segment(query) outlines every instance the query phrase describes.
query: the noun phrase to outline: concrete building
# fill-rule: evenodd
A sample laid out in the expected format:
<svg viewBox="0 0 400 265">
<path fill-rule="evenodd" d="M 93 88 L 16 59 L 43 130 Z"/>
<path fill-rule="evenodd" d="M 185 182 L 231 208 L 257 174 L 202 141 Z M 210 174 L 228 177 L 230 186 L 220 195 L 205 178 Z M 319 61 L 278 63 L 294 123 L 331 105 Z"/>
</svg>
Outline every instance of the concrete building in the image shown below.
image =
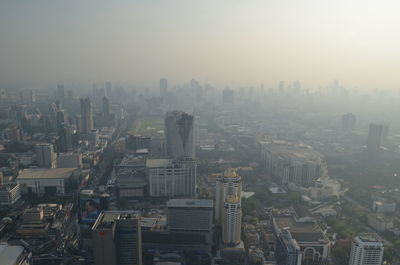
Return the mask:
<svg viewBox="0 0 400 265">
<path fill-rule="evenodd" d="M 142 246 L 140 220 L 140 215 L 134 211 L 107 211 L 100 214 L 92 228 L 93 251 L 94 261 L 94 265 L 142 265 Z"/>
<path fill-rule="evenodd" d="M 370 233 L 368 234 L 362 234 L 354 238 L 352 244 L 350 256 L 349 265 L 381 265 L 382 263 L 384 248 L 383 244 L 380 238 L 375 234 Z"/>
<path fill-rule="evenodd" d="M 88 134 L 94 129 L 93 118 L 93 113 L 92 106 L 91 102 L 89 98 L 82 98 L 80 99 L 81 117 L 81 123 L 80 132 L 84 134 Z"/>
<path fill-rule="evenodd" d="M 354 130 L 356 122 L 356 117 L 355 115 L 351 113 L 347 113 L 347 114 L 342 115 L 342 131 L 345 132 L 350 132 Z"/>
<path fill-rule="evenodd" d="M 373 160 L 377 158 L 380 152 L 381 147 L 383 140 L 384 129 L 384 125 L 383 124 L 379 124 L 371 123 L 369 126 L 369 130 L 366 147 L 367 146 L 368 157 Z"/>
<path fill-rule="evenodd" d="M 239 244 L 241 239 L 241 220 L 242 216 L 241 203 L 241 197 L 233 195 L 228 195 L 224 203 L 224 206 L 222 220 L 222 239 L 223 243 L 229 246 L 235 246 Z"/>
<path fill-rule="evenodd" d="M 82 154 L 80 153 L 59 153 L 57 159 L 57 168 L 82 168 Z"/>
<path fill-rule="evenodd" d="M 135 152 L 138 150 L 143 149 L 147 149 L 149 153 L 150 151 L 151 153 L 151 137 L 147 136 L 137 135 L 129 135 L 127 139 L 127 143 L 126 143 L 128 151 L 129 150 L 131 150 Z"/>
<path fill-rule="evenodd" d="M 194 117 L 186 113 L 179 111 L 173 111 L 171 112 L 167 112 L 165 120 L 165 128 L 166 150 L 168 155 L 174 158 L 179 158 L 186 157 L 195 158 L 195 138 Z"/>
<path fill-rule="evenodd" d="M 67 180 L 76 174 L 75 168 L 56 168 L 52 169 L 23 169 L 17 178 L 17 182 L 21 188 L 21 193 L 35 193 L 40 196 L 43 195 L 64 195 L 66 191 L 65 190 L 65 184 Z"/>
<path fill-rule="evenodd" d="M 278 239 L 277 250 L 277 260 L 283 264 L 327 264 L 330 256 L 330 246 L 331 244 L 328 238 L 313 218 L 308 211 L 304 211 L 305 207 L 296 207 L 294 213 L 292 209 L 281 212 L 274 213 L 272 221 L 274 232 Z M 288 260 L 292 261 L 289 263 L 283 263 Z M 288 233 L 289 230 L 290 236 Z"/>
<path fill-rule="evenodd" d="M 170 199 L 167 203 L 167 226 L 169 230 L 182 231 L 197 231 L 210 232 L 212 231 L 213 217 L 213 200 L 189 199 Z"/>
<path fill-rule="evenodd" d="M 298 186 L 307 187 L 313 186 L 318 179 L 328 176 L 327 166 L 324 158 L 322 154 L 314 149 L 310 146 L 302 144 L 297 144 L 284 141 L 268 141 L 266 142 L 260 142 L 261 159 L 265 164 L 267 171 L 282 184 L 286 186 L 292 183 Z"/>
<path fill-rule="evenodd" d="M 10 245 L 6 242 L 2 242 L 1 244 L 0 242 L 0 264 L 5 265 L 30 265 L 31 263 L 32 254 L 30 252 L 26 251 L 24 247 L 19 245 Z"/>
<path fill-rule="evenodd" d="M 36 158 L 39 167 L 48 168 L 55 168 L 56 166 L 56 153 L 54 152 L 54 148 L 52 144 L 48 143 L 41 143 L 43 144 L 38 144 L 35 146 Z"/>
<path fill-rule="evenodd" d="M 11 205 L 13 204 L 21 198 L 20 185 L 17 183 L 8 183 L 6 184 L 1 184 L 0 187 L 0 205 Z"/>
<path fill-rule="evenodd" d="M 380 201 L 374 201 L 373 204 L 372 208 L 374 212 L 379 213 L 392 213 L 396 211 L 396 203 L 392 201 L 382 200 L 378 200 Z"/>
<path fill-rule="evenodd" d="M 222 215 L 226 198 L 230 195 L 237 196 L 241 196 L 242 187 L 242 183 L 241 176 L 238 175 L 234 169 L 227 169 L 223 175 L 218 176 L 216 182 L 215 205 L 215 219 L 219 225 L 221 223 Z"/>
<path fill-rule="evenodd" d="M 160 88 L 160 94 L 161 96 L 165 96 L 168 91 L 168 79 L 166 78 L 160 78 L 160 85 L 159 90 Z"/>
<path fill-rule="evenodd" d="M 196 161 L 191 159 L 176 160 L 172 159 L 148 159 L 146 163 L 149 195 L 153 197 L 164 197 L 187 196 L 195 196 L 196 192 L 196 172 L 197 168 Z"/>
</svg>

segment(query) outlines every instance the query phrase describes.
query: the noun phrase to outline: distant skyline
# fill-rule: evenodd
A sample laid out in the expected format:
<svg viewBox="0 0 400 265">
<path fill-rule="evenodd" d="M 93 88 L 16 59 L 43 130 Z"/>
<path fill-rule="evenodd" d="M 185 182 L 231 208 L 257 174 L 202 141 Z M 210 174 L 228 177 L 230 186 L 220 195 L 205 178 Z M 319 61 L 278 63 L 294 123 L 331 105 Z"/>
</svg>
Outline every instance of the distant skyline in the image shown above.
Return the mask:
<svg viewBox="0 0 400 265">
<path fill-rule="evenodd" d="M 187 82 L 192 78 L 217 85 L 244 86 L 264 84 L 277 86 L 280 79 L 288 83 L 299 79 L 305 87 L 325 86 L 336 78 L 347 87 L 392 89 L 396 91 L 400 88 L 400 17 L 398 13 L 400 2 L 396 0 L 258 0 L 245 1 L 239 0 L 204 0 L 198 1 L 176 0 L 123 0 L 113 1 L 101 0 L 67 1 L 36 0 L 32 1 L 0 1 L 0 87 L 37 87 L 60 83 L 98 83 L 108 80 L 145 87 L 158 87 L 160 77 L 168 77 L 170 84 Z"/>
</svg>

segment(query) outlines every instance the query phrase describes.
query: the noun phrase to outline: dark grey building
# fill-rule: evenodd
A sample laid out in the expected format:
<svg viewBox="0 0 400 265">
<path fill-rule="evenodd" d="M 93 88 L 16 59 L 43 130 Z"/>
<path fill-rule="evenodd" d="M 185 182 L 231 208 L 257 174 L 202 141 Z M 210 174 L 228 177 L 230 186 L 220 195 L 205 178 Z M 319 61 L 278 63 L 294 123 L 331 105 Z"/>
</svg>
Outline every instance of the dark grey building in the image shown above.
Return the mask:
<svg viewBox="0 0 400 265">
<path fill-rule="evenodd" d="M 142 248 L 140 222 L 140 217 L 138 213 L 133 211 L 107 211 L 101 213 L 92 228 L 93 253 L 95 265 L 142 265 Z"/>
<path fill-rule="evenodd" d="M 172 112 L 167 112 L 165 120 L 165 127 L 166 149 L 168 155 L 174 158 L 190 157 L 193 158 L 195 157 L 195 138 L 194 117 L 186 113 L 179 111 L 170 111 Z"/>
</svg>

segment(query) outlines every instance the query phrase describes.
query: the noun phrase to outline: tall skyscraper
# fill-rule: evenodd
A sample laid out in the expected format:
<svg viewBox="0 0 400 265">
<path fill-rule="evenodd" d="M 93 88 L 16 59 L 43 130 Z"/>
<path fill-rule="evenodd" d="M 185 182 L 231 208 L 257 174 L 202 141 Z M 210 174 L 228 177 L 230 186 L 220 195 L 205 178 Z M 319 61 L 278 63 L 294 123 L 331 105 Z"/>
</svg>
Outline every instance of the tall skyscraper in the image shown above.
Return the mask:
<svg viewBox="0 0 400 265">
<path fill-rule="evenodd" d="M 238 196 L 240 199 L 242 187 L 242 183 L 241 176 L 238 175 L 234 169 L 227 169 L 224 174 L 218 177 L 216 184 L 216 190 L 215 197 L 216 195 L 215 212 L 215 218 L 218 224 L 221 224 L 224 206 L 227 196 Z"/>
<path fill-rule="evenodd" d="M 381 265 L 382 263 L 383 255 L 384 251 L 384 247 L 382 242 L 376 234 L 368 233 L 370 234 L 362 234 L 354 238 L 352 244 L 350 256 L 349 265 Z"/>
<path fill-rule="evenodd" d="M 279 82 L 279 92 L 282 92 L 280 93 L 284 92 L 285 88 L 285 83 L 283 80 Z"/>
<path fill-rule="evenodd" d="M 142 250 L 140 218 L 139 214 L 137 212 L 129 211 L 105 211 L 100 214 L 92 228 L 93 253 L 95 265 L 142 265 Z"/>
<path fill-rule="evenodd" d="M 241 219 L 242 215 L 241 204 L 241 197 L 234 195 L 228 195 L 224 203 L 223 213 L 222 220 L 222 239 L 223 243 L 229 246 L 234 246 L 240 243 L 241 237 Z"/>
<path fill-rule="evenodd" d="M 384 129 L 384 125 L 380 124 L 371 123 L 369 127 L 369 132 L 367 142 L 367 150 L 369 158 L 373 159 L 377 157 L 380 151 L 380 148 L 382 144 L 383 135 Z"/>
<path fill-rule="evenodd" d="M 106 124 L 110 118 L 110 102 L 108 97 L 106 96 L 104 96 L 103 99 L 103 115 L 104 123 Z"/>
<path fill-rule="evenodd" d="M 57 99 L 62 100 L 66 97 L 65 96 L 64 85 L 59 84 L 58 86 L 57 84 Z"/>
<path fill-rule="evenodd" d="M 72 149 L 72 135 L 70 126 L 66 123 L 62 123 L 59 127 L 58 132 L 58 152 L 66 152 Z"/>
<path fill-rule="evenodd" d="M 160 81 L 160 95 L 163 96 L 167 93 L 168 89 L 168 79 L 166 78 L 161 78 Z"/>
<path fill-rule="evenodd" d="M 105 92 L 107 97 L 110 98 L 111 98 L 112 94 L 112 83 L 109 81 L 108 80 L 105 84 Z"/>
<path fill-rule="evenodd" d="M 89 134 L 91 130 L 93 130 L 94 127 L 93 122 L 93 113 L 92 106 L 91 102 L 89 98 L 82 98 L 81 100 L 80 98 L 81 116 L 81 128 L 80 132 L 84 134 Z"/>
<path fill-rule="evenodd" d="M 345 132 L 350 132 L 354 130 L 356 122 L 356 118 L 354 114 L 350 113 L 349 113 L 342 115 L 342 131 Z"/>
<path fill-rule="evenodd" d="M 40 144 L 37 144 L 35 147 L 36 157 L 39 167 L 48 168 L 55 168 L 56 166 L 56 154 L 55 154 L 53 145 L 49 143 L 44 143 Z"/>
<path fill-rule="evenodd" d="M 195 138 L 194 117 L 186 113 L 179 111 L 170 111 L 172 112 L 167 112 L 165 120 L 165 126 L 166 148 L 168 155 L 174 158 L 179 158 L 186 157 L 195 158 Z"/>
</svg>

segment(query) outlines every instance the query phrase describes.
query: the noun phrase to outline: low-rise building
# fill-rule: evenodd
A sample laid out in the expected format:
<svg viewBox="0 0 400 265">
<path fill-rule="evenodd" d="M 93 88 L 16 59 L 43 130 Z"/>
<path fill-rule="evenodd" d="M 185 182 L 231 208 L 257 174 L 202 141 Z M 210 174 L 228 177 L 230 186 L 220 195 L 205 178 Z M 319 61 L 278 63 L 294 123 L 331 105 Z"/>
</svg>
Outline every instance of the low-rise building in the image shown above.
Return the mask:
<svg viewBox="0 0 400 265">
<path fill-rule="evenodd" d="M 66 181 L 72 177 L 78 174 L 75 168 L 33 168 L 31 169 L 23 169 L 17 178 L 17 183 L 20 185 L 22 194 L 30 193 L 34 193 L 40 196 L 43 195 L 64 195 L 66 191 L 65 186 Z"/>
<path fill-rule="evenodd" d="M 13 204 L 20 199 L 21 195 L 20 190 L 20 185 L 17 183 L 10 183 L 6 184 L 0 185 L 0 205 L 11 205 Z"/>
<path fill-rule="evenodd" d="M 57 167 L 60 168 L 82 168 L 82 154 L 78 153 L 60 153 L 58 154 L 57 163 Z"/>
</svg>

